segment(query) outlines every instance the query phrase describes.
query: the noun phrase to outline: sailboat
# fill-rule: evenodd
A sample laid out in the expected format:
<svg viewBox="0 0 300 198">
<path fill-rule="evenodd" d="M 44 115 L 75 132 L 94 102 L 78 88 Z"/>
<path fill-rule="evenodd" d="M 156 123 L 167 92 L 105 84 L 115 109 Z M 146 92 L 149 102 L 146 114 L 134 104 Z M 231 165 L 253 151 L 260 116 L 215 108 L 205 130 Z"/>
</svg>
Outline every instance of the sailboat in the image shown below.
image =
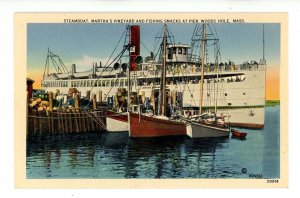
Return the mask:
<svg viewBox="0 0 300 198">
<path fill-rule="evenodd" d="M 211 114 L 203 114 L 202 110 L 203 102 L 203 87 L 204 81 L 205 51 L 206 43 L 208 39 L 206 37 L 206 24 L 203 24 L 202 29 L 202 36 L 201 40 L 202 44 L 201 70 L 200 91 L 199 111 L 199 115 L 186 119 L 186 127 L 187 135 L 192 138 L 199 138 L 222 137 L 228 137 L 230 132 L 228 127 L 224 122 L 224 117 L 223 115 L 219 117 L 217 115 L 217 98 L 215 95 L 215 112 Z M 217 69 L 217 77 L 218 79 L 218 75 L 219 69 Z M 218 67 L 217 60 L 216 62 L 216 66 Z"/>
<path fill-rule="evenodd" d="M 166 51 L 167 41 L 167 28 L 165 23 L 164 28 L 163 43 L 162 58 L 163 62 L 162 63 L 161 75 L 160 92 L 160 111 L 158 116 L 154 115 L 150 116 L 141 114 L 141 112 L 137 113 L 129 112 L 129 131 L 130 137 L 154 137 L 171 136 L 186 135 L 186 124 L 178 120 L 172 120 L 166 116 L 166 61 L 167 55 Z M 135 55 L 130 54 L 131 57 Z"/>
</svg>

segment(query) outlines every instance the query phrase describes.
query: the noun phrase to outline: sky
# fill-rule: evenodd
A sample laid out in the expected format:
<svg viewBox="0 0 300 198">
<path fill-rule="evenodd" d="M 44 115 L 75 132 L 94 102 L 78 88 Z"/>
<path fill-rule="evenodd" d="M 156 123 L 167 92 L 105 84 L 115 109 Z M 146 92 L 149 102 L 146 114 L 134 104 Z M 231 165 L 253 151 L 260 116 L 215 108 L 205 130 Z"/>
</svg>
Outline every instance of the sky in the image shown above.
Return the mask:
<svg viewBox="0 0 300 198">
<path fill-rule="evenodd" d="M 89 70 L 92 66 L 93 62 L 100 62 L 104 65 L 116 46 L 126 28 L 126 24 L 50 24 L 28 24 L 27 31 L 27 65 L 28 77 L 35 80 L 34 88 L 39 88 L 41 78 L 43 74 L 48 48 L 55 54 L 59 55 L 63 62 L 69 68 L 72 63 L 77 64 L 77 71 Z M 228 62 L 229 59 L 237 64 L 247 61 L 255 60 L 258 62 L 263 57 L 263 25 L 254 23 L 238 24 L 215 24 L 211 27 L 216 30 L 220 43 L 221 56 L 222 62 Z M 268 64 L 267 68 L 266 99 L 279 99 L 279 80 L 280 58 L 280 24 L 265 24 L 265 58 Z M 155 36 L 162 30 L 162 24 L 139 24 L 141 29 L 141 55 L 144 57 L 149 56 L 150 51 L 154 51 Z M 190 44 L 192 35 L 196 24 L 184 24 L 168 24 L 169 29 L 172 33 L 176 43 Z M 121 49 L 123 44 L 120 44 L 116 51 L 115 56 Z"/>
</svg>

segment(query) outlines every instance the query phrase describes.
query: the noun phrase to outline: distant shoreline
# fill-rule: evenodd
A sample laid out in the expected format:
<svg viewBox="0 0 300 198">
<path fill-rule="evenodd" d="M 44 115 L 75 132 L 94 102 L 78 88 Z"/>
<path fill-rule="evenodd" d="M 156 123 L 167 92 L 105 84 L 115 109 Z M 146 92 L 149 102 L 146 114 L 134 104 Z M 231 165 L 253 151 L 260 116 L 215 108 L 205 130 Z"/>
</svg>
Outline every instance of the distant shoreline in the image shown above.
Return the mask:
<svg viewBox="0 0 300 198">
<path fill-rule="evenodd" d="M 266 100 L 265 105 L 268 106 L 273 106 L 280 105 L 280 100 Z"/>
</svg>

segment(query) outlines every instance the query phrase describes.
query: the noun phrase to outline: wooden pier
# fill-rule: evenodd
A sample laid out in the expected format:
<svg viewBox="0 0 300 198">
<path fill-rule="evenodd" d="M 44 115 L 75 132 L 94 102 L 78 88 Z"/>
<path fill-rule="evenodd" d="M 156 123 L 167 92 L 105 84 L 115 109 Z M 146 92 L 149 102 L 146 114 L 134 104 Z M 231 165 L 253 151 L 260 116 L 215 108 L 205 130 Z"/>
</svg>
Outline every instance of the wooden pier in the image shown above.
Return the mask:
<svg viewBox="0 0 300 198">
<path fill-rule="evenodd" d="M 91 110 L 87 111 L 83 110 L 69 111 L 62 110 L 58 111 L 36 111 L 34 110 L 28 113 L 27 118 L 27 135 L 44 134 L 59 134 L 82 133 L 100 133 L 106 130 L 106 126 L 105 119 L 107 110 L 103 109 L 104 110 L 98 109 L 100 110 Z"/>
<path fill-rule="evenodd" d="M 80 99 L 78 94 L 74 94 L 75 105 L 74 106 L 54 108 L 53 103 L 54 94 L 50 91 L 48 94 L 48 101 L 42 101 L 38 98 L 40 105 L 37 109 L 35 104 L 28 105 L 27 118 L 27 135 L 44 134 L 59 134 L 82 133 L 100 133 L 106 130 L 106 119 L 107 112 L 110 108 L 101 106 L 101 102 L 99 103 L 96 102 L 96 95 L 93 95 L 90 102 L 92 103 L 92 108 L 80 108 L 79 103 Z M 47 108 L 40 106 L 46 103 Z"/>
</svg>

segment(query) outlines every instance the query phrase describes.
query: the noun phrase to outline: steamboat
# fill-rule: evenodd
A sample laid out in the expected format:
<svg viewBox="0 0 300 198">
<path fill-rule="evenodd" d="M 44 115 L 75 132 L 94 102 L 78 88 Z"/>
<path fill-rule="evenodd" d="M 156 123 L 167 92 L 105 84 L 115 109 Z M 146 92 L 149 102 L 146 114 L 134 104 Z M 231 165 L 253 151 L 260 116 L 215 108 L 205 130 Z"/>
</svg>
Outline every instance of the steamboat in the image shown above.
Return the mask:
<svg viewBox="0 0 300 198">
<path fill-rule="evenodd" d="M 112 104 L 116 102 L 116 94 L 121 89 L 126 89 L 131 86 L 131 92 L 142 95 L 145 101 L 149 101 L 154 107 L 158 102 L 154 97 L 158 98 L 157 94 L 160 88 L 162 67 L 162 59 L 151 53 L 142 60 L 139 60 L 139 64 L 135 64 L 134 70 L 130 72 L 128 65 L 120 59 L 121 55 L 117 58 L 111 61 L 111 64 L 104 65 L 100 62 L 91 63 L 91 70 L 77 72 L 75 63 L 69 69 L 64 65 L 60 57 L 48 50 L 48 53 L 41 88 L 47 91 L 57 92 L 58 89 L 61 94 L 67 94 L 70 88 L 76 88 L 80 93 L 81 97 L 86 97 L 86 92 L 91 91 L 90 95 L 97 94 L 102 96 L 97 97 L 98 102 Z M 204 66 L 203 96 L 201 100 L 204 110 L 208 111 L 214 109 L 214 100 L 218 102 L 218 113 L 225 115 L 225 121 L 232 126 L 260 129 L 264 127 L 265 86 L 266 62 L 264 56 L 261 60 L 245 62 L 241 64 L 235 64 L 233 61 L 221 62 L 217 64 L 207 63 Z M 199 110 L 200 96 L 201 66 L 200 61 L 194 54 L 193 47 L 197 40 L 197 35 L 193 35 L 191 45 L 177 43 L 167 43 L 166 69 L 165 87 L 169 95 L 176 92 L 176 103 L 180 106 L 182 114 L 192 116 L 198 114 Z M 120 127 L 121 130 L 129 125 L 123 123 L 128 120 L 123 114 L 123 119 L 116 119 L 112 118 L 110 124 L 112 127 L 122 123 L 124 127 Z M 140 48 L 139 38 L 136 46 L 129 46 L 130 54 Z M 50 61 L 55 65 L 55 72 L 49 72 Z M 118 111 L 123 112 L 128 111 L 121 106 Z M 133 105 L 132 111 L 138 111 Z M 134 38 L 137 35 L 128 35 Z M 124 48 L 123 53 L 128 49 Z M 217 91 L 215 91 L 217 84 L 218 86 Z"/>
</svg>

